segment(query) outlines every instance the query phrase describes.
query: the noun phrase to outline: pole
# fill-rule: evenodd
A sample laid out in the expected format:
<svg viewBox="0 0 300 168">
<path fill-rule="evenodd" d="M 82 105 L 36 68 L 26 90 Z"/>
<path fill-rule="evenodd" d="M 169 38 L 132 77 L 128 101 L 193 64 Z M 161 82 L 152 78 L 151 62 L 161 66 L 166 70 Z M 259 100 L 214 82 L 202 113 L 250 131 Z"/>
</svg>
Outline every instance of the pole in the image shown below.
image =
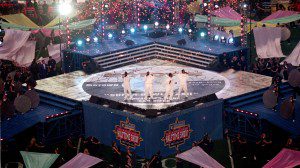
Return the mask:
<svg viewBox="0 0 300 168">
<path fill-rule="evenodd" d="M 65 72 L 64 69 L 64 62 L 62 54 L 62 46 L 61 45 L 62 41 L 62 37 L 60 36 L 62 36 L 61 31 L 61 14 L 59 14 L 59 30 L 60 44 L 60 56 L 62 65 L 61 63 L 62 68 L 61 66 L 61 68 L 63 73 Z"/>
<path fill-rule="evenodd" d="M 252 7 L 251 9 L 252 4 L 253 3 L 249 4 L 249 13 L 250 25 L 249 40 L 249 67 L 248 65 L 249 69 L 250 69 L 252 62 L 252 50 L 251 52 L 252 49 L 251 47 L 252 39 L 251 33 L 252 29 L 251 31 L 252 26 L 251 28 L 252 24 L 252 20 L 251 13 Z"/>
</svg>

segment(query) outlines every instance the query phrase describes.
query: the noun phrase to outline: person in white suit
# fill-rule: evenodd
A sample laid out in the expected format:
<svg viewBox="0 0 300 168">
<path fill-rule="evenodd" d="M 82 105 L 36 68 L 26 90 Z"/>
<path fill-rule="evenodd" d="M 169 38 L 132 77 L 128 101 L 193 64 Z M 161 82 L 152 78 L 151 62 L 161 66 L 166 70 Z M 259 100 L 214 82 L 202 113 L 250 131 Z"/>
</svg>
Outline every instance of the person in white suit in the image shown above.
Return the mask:
<svg viewBox="0 0 300 168">
<path fill-rule="evenodd" d="M 130 100 L 132 99 L 130 82 L 130 78 L 127 72 L 125 70 L 124 76 L 123 74 L 123 79 L 124 95 L 124 99 L 126 100 L 130 99 Z"/>
<path fill-rule="evenodd" d="M 149 96 L 150 94 L 150 98 L 153 99 L 153 82 L 154 78 L 153 74 L 150 74 L 149 70 L 146 74 L 145 79 L 145 98 L 146 100 Z"/>
<path fill-rule="evenodd" d="M 179 87 L 178 96 L 180 100 L 181 94 L 181 92 L 184 91 L 186 99 L 188 96 L 188 91 L 187 84 L 188 74 L 184 69 L 181 71 L 182 72 L 178 74 L 179 82 Z"/>
<path fill-rule="evenodd" d="M 174 92 L 173 89 L 174 88 L 173 85 L 174 87 L 173 75 L 174 74 L 170 73 L 169 72 L 168 77 L 166 81 L 166 89 L 164 99 L 165 102 L 168 98 L 170 101 L 174 98 L 173 97 Z"/>
</svg>

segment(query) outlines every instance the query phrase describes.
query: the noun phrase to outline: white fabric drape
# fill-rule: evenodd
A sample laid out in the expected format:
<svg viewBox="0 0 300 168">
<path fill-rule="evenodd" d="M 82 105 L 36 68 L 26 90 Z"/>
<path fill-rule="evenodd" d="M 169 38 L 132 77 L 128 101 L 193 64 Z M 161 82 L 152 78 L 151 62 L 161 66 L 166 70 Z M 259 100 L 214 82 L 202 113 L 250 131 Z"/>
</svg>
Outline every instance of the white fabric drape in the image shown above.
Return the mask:
<svg viewBox="0 0 300 168">
<path fill-rule="evenodd" d="M 5 29 L 5 33 L 4 40 L 2 47 L 0 47 L 0 59 L 8 60 L 16 62 L 21 66 L 29 66 L 35 55 L 35 44 L 37 44 L 33 41 L 28 41 L 28 39 L 31 33 L 30 31 L 25 31 L 9 29 Z"/>
<path fill-rule="evenodd" d="M 297 45 L 294 49 L 292 53 L 287 57 L 286 57 L 284 61 L 286 61 L 288 63 L 292 64 L 294 66 L 299 66 L 300 64 L 300 40 Z"/>
<path fill-rule="evenodd" d="M 283 53 L 282 53 L 280 41 L 281 41 L 281 28 L 279 27 L 274 27 L 276 28 L 270 27 L 263 27 L 261 28 L 256 28 L 253 30 L 254 34 L 256 50 L 257 54 L 259 58 L 269 58 L 280 57 L 284 57 Z"/>
</svg>

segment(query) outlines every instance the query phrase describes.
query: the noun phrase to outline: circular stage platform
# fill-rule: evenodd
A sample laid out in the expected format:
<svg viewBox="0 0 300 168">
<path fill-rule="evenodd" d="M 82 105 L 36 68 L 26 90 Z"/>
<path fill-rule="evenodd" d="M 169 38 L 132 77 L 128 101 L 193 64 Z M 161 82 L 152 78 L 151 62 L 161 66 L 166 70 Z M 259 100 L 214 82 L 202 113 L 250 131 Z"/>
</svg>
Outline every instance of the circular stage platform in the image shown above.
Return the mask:
<svg viewBox="0 0 300 168">
<path fill-rule="evenodd" d="M 94 74 L 85 80 L 82 87 L 84 91 L 93 96 L 103 99 L 133 106 L 144 109 L 165 109 L 185 102 L 202 98 L 206 96 L 214 95 L 216 93 L 220 91 L 225 87 L 229 85 L 229 81 L 224 77 L 214 72 L 190 67 L 184 67 L 185 71 L 189 73 L 188 84 L 188 93 L 189 95 L 187 99 L 184 98 L 184 94 L 183 92 L 180 99 L 178 95 L 179 81 L 177 74 L 181 71 L 183 67 L 169 66 L 135 66 L 133 67 L 126 67 Z M 147 71 L 148 71 L 154 74 L 154 82 L 153 86 L 154 92 L 154 100 L 144 100 L 144 77 Z M 165 92 L 165 84 L 168 73 L 174 73 L 174 95 L 173 100 L 165 102 L 163 101 Z M 133 99 L 129 101 L 124 101 L 123 81 L 122 76 L 126 70 L 129 73 Z"/>
</svg>

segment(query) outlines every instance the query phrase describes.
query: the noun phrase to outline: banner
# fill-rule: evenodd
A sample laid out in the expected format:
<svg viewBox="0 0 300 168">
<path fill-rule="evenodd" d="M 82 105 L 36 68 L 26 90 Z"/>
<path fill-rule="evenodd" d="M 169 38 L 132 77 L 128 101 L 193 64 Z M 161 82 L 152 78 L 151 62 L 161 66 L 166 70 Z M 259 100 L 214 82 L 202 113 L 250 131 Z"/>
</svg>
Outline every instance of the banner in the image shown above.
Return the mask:
<svg viewBox="0 0 300 168">
<path fill-rule="evenodd" d="M 290 16 L 299 14 L 299 12 L 291 11 L 285 11 L 279 10 L 274 13 L 263 19 L 262 21 L 264 21 L 276 19 Z"/>
<path fill-rule="evenodd" d="M 31 33 L 30 31 L 25 31 L 9 29 L 5 29 L 5 35 L 3 41 L 3 45 L 4 46 L 0 47 L 0 59 L 8 60 L 13 61 L 20 61 L 17 63 L 22 64 L 24 63 L 20 60 L 26 59 L 24 58 L 17 58 L 18 53 L 19 54 L 24 57 L 26 56 L 22 54 L 26 53 L 29 49 L 29 48 L 25 46 L 29 37 Z M 22 49 L 24 50 L 22 51 L 20 51 L 22 47 L 26 47 Z M 33 45 L 29 44 L 27 44 L 31 46 Z M 33 48 L 33 52 L 34 50 L 36 48 Z M 27 63 L 27 61 L 23 62 L 26 63 Z"/>
<path fill-rule="evenodd" d="M 98 158 L 81 153 L 78 153 L 76 156 L 60 167 L 61 168 L 87 168 L 91 167 L 96 164 L 103 161 L 104 160 L 102 160 Z"/>
<path fill-rule="evenodd" d="M 26 168 L 49 168 L 55 161 L 58 158 L 59 154 L 55 154 L 43 153 L 30 152 L 20 151 L 21 154 L 23 158 Z"/>
<path fill-rule="evenodd" d="M 299 41 L 296 47 L 295 47 L 291 54 L 287 57 L 285 59 L 283 62 L 286 61 L 288 63 L 292 64 L 294 66 L 299 66 L 300 64 L 300 43 Z"/>
<path fill-rule="evenodd" d="M 255 43 L 256 49 L 257 54 L 259 58 L 269 58 L 280 57 L 284 57 L 283 53 L 282 53 L 280 41 L 281 41 L 281 28 L 279 27 L 271 28 L 264 27 L 260 28 L 256 28 L 253 30 L 254 34 Z"/>
<path fill-rule="evenodd" d="M 221 18 L 223 18 L 235 20 L 239 20 L 241 19 L 241 15 L 235 11 L 235 10 L 228 6 L 222 8 L 220 8 L 216 10 L 211 12 L 211 14 Z"/>
</svg>

